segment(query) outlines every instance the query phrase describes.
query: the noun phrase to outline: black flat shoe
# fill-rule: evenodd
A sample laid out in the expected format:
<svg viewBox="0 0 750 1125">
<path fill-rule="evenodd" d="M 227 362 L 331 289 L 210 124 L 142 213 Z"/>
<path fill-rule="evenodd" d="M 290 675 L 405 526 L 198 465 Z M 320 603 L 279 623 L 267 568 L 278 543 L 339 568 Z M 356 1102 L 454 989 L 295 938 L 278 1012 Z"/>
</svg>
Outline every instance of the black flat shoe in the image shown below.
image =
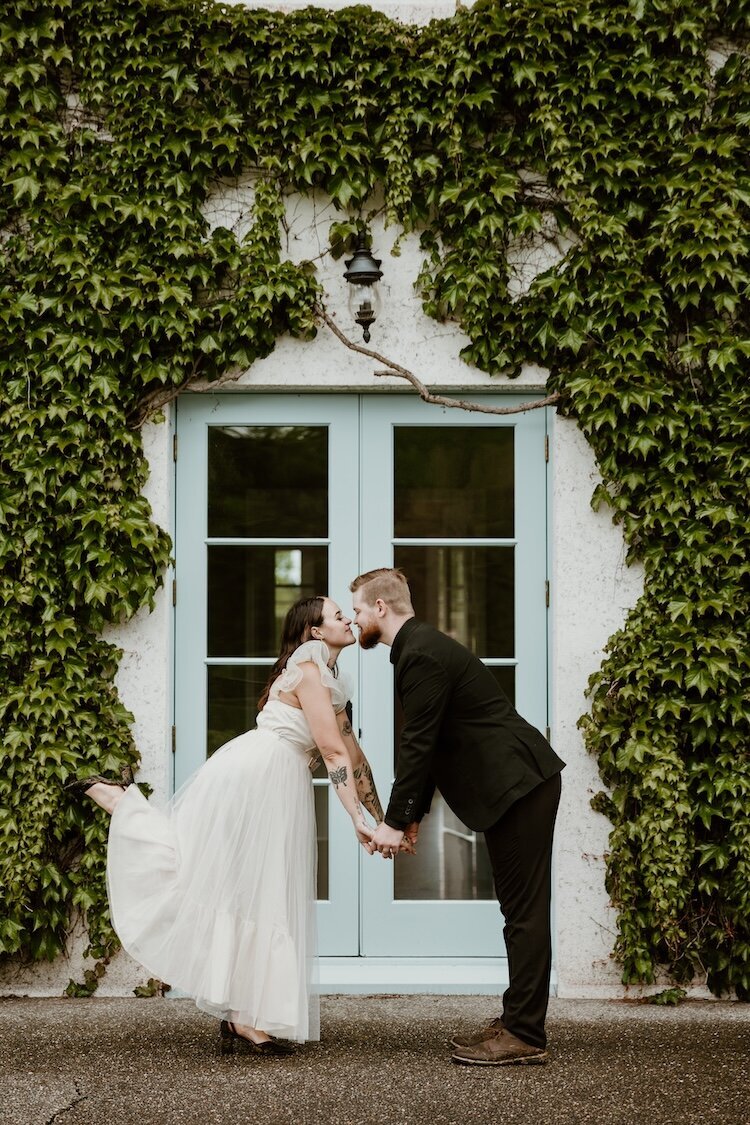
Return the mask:
<svg viewBox="0 0 750 1125">
<path fill-rule="evenodd" d="M 291 1046 L 273 1037 L 260 1043 L 256 1043 L 238 1033 L 233 1023 L 222 1019 L 220 1026 L 219 1050 L 221 1055 L 231 1054 L 238 1050 L 246 1050 L 250 1053 L 268 1057 L 274 1056 L 278 1057 L 291 1055 L 295 1052 Z"/>
<path fill-rule="evenodd" d="M 100 775 L 91 775 L 81 778 L 75 778 L 64 785 L 64 790 L 79 795 L 84 795 L 94 784 L 99 783 L 124 788 L 134 783 L 133 771 L 128 765 L 122 768 L 120 780 Z"/>
</svg>

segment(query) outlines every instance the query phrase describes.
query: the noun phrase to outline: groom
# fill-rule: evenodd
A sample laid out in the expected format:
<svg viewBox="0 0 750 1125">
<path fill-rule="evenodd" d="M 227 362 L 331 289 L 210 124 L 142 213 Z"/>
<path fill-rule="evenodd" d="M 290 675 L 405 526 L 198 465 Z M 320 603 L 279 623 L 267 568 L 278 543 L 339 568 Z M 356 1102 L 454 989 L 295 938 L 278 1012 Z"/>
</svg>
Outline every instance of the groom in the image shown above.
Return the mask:
<svg viewBox="0 0 750 1125">
<path fill-rule="evenodd" d="M 509 986 L 504 995 L 502 1015 L 474 1035 L 452 1039 L 455 1063 L 490 1066 L 547 1061 L 545 1026 L 551 965 L 550 904 L 553 829 L 560 795 L 560 772 L 564 765 L 540 733 L 517 714 L 486 667 L 460 643 L 415 618 L 408 585 L 400 570 L 384 568 L 363 573 L 352 582 L 354 620 L 362 649 L 371 649 L 380 643 L 390 646 L 396 686 L 404 713 L 395 780 L 385 817 L 367 848 L 391 859 L 402 846 L 413 850 L 419 822 L 428 811 L 436 787 L 454 812 L 470 828 L 485 834 L 497 895 L 505 921 L 504 933 L 509 965 Z"/>
</svg>

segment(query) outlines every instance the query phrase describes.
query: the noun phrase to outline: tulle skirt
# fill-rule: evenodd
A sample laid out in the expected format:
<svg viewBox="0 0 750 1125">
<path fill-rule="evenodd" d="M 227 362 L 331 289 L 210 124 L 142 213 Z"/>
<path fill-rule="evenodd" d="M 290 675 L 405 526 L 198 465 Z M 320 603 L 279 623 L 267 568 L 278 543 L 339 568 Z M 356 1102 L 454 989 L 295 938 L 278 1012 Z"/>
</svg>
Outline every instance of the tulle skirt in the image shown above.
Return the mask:
<svg viewBox="0 0 750 1125">
<path fill-rule="evenodd" d="M 148 802 L 136 786 L 129 786 L 111 818 L 108 854 L 108 889 L 113 925 L 126 951 L 157 978 L 193 997 L 201 1010 L 296 1041 L 319 1039 L 319 1009 L 313 978 L 316 964 L 315 917 L 316 844 L 313 788 L 306 755 L 274 735 L 257 730 L 239 736 L 217 751 L 162 811 Z"/>
</svg>

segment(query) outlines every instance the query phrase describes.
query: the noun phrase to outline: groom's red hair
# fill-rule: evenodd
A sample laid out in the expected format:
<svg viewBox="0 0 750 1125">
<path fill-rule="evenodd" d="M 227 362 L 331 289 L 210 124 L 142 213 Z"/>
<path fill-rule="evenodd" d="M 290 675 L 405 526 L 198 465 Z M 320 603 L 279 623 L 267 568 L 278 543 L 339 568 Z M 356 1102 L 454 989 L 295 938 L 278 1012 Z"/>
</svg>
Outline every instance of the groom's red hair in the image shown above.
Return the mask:
<svg viewBox="0 0 750 1125">
<path fill-rule="evenodd" d="M 361 574 L 352 581 L 349 588 L 351 592 L 359 592 L 366 604 L 372 605 L 380 598 L 397 614 L 414 614 L 407 578 L 401 570 L 396 568 L 379 568 Z"/>
</svg>

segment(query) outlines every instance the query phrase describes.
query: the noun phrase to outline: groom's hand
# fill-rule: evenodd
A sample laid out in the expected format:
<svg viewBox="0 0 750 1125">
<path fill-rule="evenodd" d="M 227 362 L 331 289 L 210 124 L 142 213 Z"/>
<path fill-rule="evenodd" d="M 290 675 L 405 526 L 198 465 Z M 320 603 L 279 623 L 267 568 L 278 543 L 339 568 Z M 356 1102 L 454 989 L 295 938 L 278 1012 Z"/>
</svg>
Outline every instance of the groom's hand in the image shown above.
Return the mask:
<svg viewBox="0 0 750 1125">
<path fill-rule="evenodd" d="M 412 822 L 406 827 L 401 845 L 401 851 L 412 855 L 416 855 L 416 845 L 419 828 L 419 822 Z"/>
<path fill-rule="evenodd" d="M 384 858 L 393 858 L 398 852 L 405 833 L 401 830 L 392 828 L 383 821 L 375 831 L 368 848 L 372 854 L 377 851 Z"/>
</svg>

